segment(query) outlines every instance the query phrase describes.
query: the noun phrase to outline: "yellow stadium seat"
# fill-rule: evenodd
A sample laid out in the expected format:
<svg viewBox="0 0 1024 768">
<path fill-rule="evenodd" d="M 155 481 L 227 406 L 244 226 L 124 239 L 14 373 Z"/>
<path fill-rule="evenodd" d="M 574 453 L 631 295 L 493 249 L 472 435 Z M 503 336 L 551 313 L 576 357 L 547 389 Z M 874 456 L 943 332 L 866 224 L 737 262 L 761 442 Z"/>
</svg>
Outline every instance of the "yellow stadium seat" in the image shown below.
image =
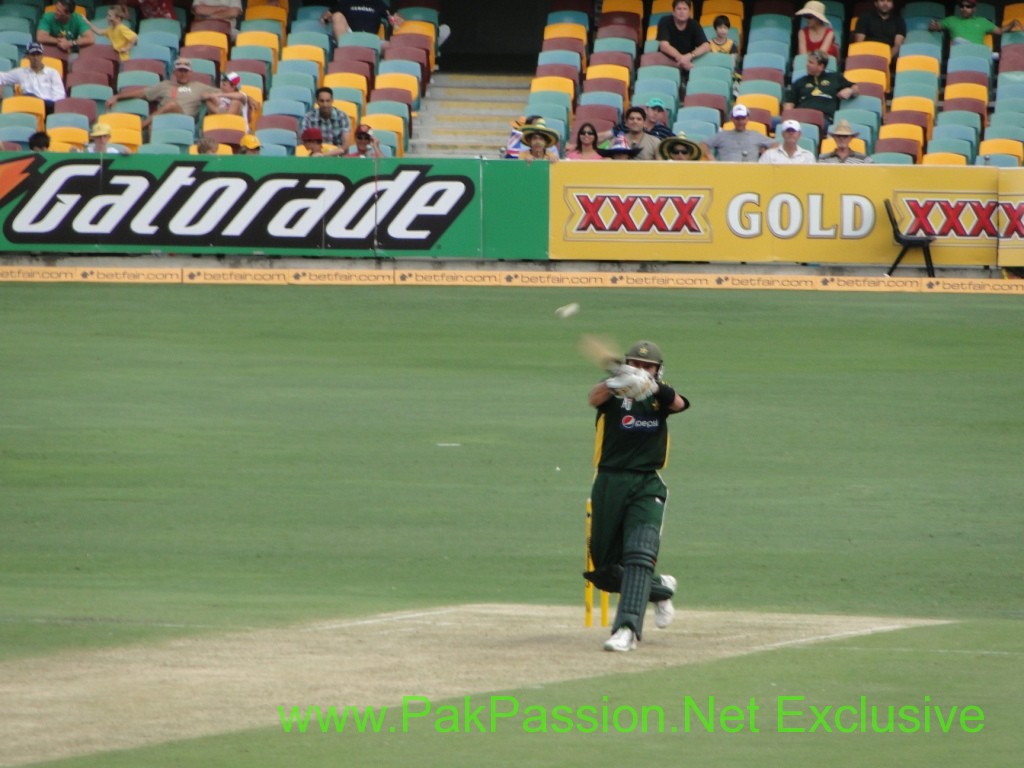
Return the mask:
<svg viewBox="0 0 1024 768">
<path fill-rule="evenodd" d="M 587 45 L 588 41 L 588 35 L 586 27 L 580 24 L 568 23 L 547 24 L 543 31 L 543 39 L 566 38 L 578 39 Z"/>
<path fill-rule="evenodd" d="M 767 126 L 762 123 L 754 121 L 750 121 L 747 126 L 747 130 L 754 131 L 762 135 L 767 136 Z M 723 124 L 722 130 L 734 130 L 734 124 L 730 121 Z"/>
<path fill-rule="evenodd" d="M 779 100 L 775 95 L 765 94 L 749 93 L 751 94 L 742 94 L 736 98 L 736 103 L 745 105 L 749 108 L 753 108 L 766 109 L 774 118 L 780 115 L 780 105 Z"/>
<path fill-rule="evenodd" d="M 940 63 L 939 59 L 931 56 L 914 54 L 916 55 L 901 56 L 897 59 L 896 66 L 896 73 L 907 71 L 924 71 L 932 73 L 936 75 L 940 75 Z"/>
<path fill-rule="evenodd" d="M 964 98 L 977 100 L 983 102 L 987 105 L 989 98 L 988 86 L 976 83 L 955 83 L 946 86 L 943 96 L 944 99 Z"/>
<path fill-rule="evenodd" d="M 233 155 L 234 153 L 230 145 L 222 142 L 217 144 L 217 150 L 215 154 L 220 155 Z M 197 144 L 193 144 L 189 147 L 188 154 L 193 155 L 198 155 L 199 153 Z"/>
<path fill-rule="evenodd" d="M 932 100 L 921 96 L 904 96 L 893 98 L 891 102 L 890 111 L 905 111 L 920 112 L 928 115 L 928 124 L 926 130 L 926 140 L 930 140 L 935 119 L 936 105 Z"/>
<path fill-rule="evenodd" d="M 37 119 L 37 130 L 43 130 L 45 122 L 45 104 L 42 99 L 34 96 L 12 96 L 3 99 L 0 112 L 5 113 L 25 113 L 34 115 Z"/>
<path fill-rule="evenodd" d="M 1024 162 L 1024 143 L 1012 139 L 996 138 L 981 141 L 978 148 L 978 155 L 982 156 L 996 154 L 1003 154 L 1015 156 L 1019 166 Z"/>
<path fill-rule="evenodd" d="M 273 70 L 276 72 L 278 62 L 280 58 L 280 40 L 277 35 L 271 32 L 254 30 L 239 32 L 236 37 L 234 45 L 243 46 L 247 46 L 251 45 L 260 46 L 270 49 L 273 55 Z"/>
<path fill-rule="evenodd" d="M 256 104 L 255 108 L 250 108 L 249 115 L 250 132 L 254 132 L 256 122 L 262 112 L 262 108 L 264 97 L 262 90 L 258 86 L 242 84 L 240 89 L 251 98 Z"/>
<path fill-rule="evenodd" d="M 247 20 L 270 20 L 277 21 L 280 25 L 281 30 L 280 39 L 282 40 L 286 39 L 288 16 L 288 9 L 272 5 L 251 5 L 246 9 L 244 19 Z"/>
<path fill-rule="evenodd" d="M 240 115 L 226 114 L 209 114 L 204 117 L 202 124 L 202 131 L 205 132 L 212 130 L 226 129 L 240 131 L 247 134 L 249 126 L 245 118 Z"/>
<path fill-rule="evenodd" d="M 418 78 L 411 74 L 394 72 L 378 74 L 375 80 L 375 88 L 397 88 L 407 91 L 410 95 L 414 109 L 418 109 L 420 101 L 420 84 Z"/>
<path fill-rule="evenodd" d="M 532 93 L 538 91 L 555 91 L 567 93 L 570 97 L 571 102 L 575 102 L 575 82 L 571 79 L 563 77 L 553 76 L 544 76 L 542 77 L 534 77 L 531 82 L 530 91 Z"/>
<path fill-rule="evenodd" d="M 212 46 L 220 49 L 221 53 L 220 69 L 223 70 L 225 63 L 228 58 L 228 54 L 230 46 L 230 42 L 227 35 L 221 32 L 207 31 L 199 31 L 195 32 L 186 32 L 184 39 L 184 46 L 199 45 Z"/>
<path fill-rule="evenodd" d="M 587 68 L 585 79 L 606 78 L 616 79 L 624 82 L 628 89 L 631 85 L 631 73 L 628 67 L 616 64 L 593 64 Z"/>
<path fill-rule="evenodd" d="M 143 142 L 142 131 L 124 127 L 112 127 L 112 131 L 110 141 L 113 144 L 118 144 L 123 146 L 132 153 L 136 152 Z M 105 121 L 108 115 L 104 115 L 100 117 Z"/>
<path fill-rule="evenodd" d="M 394 35 L 409 34 L 420 34 L 428 36 L 436 45 L 437 30 L 433 23 L 419 20 L 406 20 L 401 26 L 394 30 Z M 401 10 L 397 11 L 401 16 Z"/>
<path fill-rule="evenodd" d="M 847 80 L 856 83 L 873 83 L 879 85 L 884 89 L 888 89 L 888 83 L 889 77 L 888 72 L 872 69 L 861 68 L 861 69 L 846 70 L 843 74 Z"/>
<path fill-rule="evenodd" d="M 98 122 L 104 123 L 108 125 L 113 129 L 123 128 L 124 129 L 138 131 L 141 135 L 143 118 L 138 115 L 132 113 L 108 112 L 99 116 Z"/>
<path fill-rule="evenodd" d="M 826 154 L 835 150 L 836 144 L 835 140 L 831 136 L 826 136 L 821 142 L 819 154 Z M 867 155 L 865 140 L 858 137 L 850 139 L 849 147 L 853 150 Z"/>
<path fill-rule="evenodd" d="M 924 132 L 920 126 L 907 123 L 888 123 L 882 125 L 879 130 L 878 139 L 894 138 L 899 139 L 908 139 L 914 142 L 917 146 L 917 154 L 916 161 L 920 163 L 924 141 Z"/>
<path fill-rule="evenodd" d="M 601 6 L 602 13 L 621 12 L 636 13 L 642 18 L 644 14 L 644 5 L 643 0 L 604 0 Z"/>
<path fill-rule="evenodd" d="M 51 140 L 51 148 L 53 141 L 58 141 L 71 146 L 78 150 L 83 150 L 86 144 L 89 143 L 89 132 L 82 128 L 71 126 L 56 126 L 46 130 Z"/>
<path fill-rule="evenodd" d="M 847 56 L 851 56 L 865 54 L 872 55 L 883 56 L 887 59 L 891 59 L 891 46 L 885 43 L 872 41 L 863 41 L 861 42 L 851 42 L 848 47 Z"/>
<path fill-rule="evenodd" d="M 357 125 L 361 122 L 360 118 L 361 110 L 360 106 L 353 102 L 337 99 L 333 102 L 334 107 L 345 113 L 349 118 L 353 131 Z"/>
<path fill-rule="evenodd" d="M 967 165 L 967 158 L 963 155 L 950 152 L 931 152 L 923 155 L 921 162 L 922 165 Z"/>
<path fill-rule="evenodd" d="M 366 103 L 368 88 L 366 76 L 354 73 L 329 73 L 323 77 L 323 86 L 330 88 L 343 87 L 360 89 L 362 96 L 362 100 L 361 109 Z"/>
<path fill-rule="evenodd" d="M 304 60 L 316 62 L 319 70 L 318 82 L 322 80 L 326 66 L 326 55 L 324 49 L 315 45 L 289 45 L 281 48 L 281 60 Z"/>
<path fill-rule="evenodd" d="M 403 119 L 397 115 L 386 114 L 378 113 L 379 114 L 364 115 L 362 122 L 374 129 L 387 130 L 395 132 L 398 136 L 398 148 L 397 156 L 404 156 L 405 147 L 407 140 L 405 132 L 405 123 Z"/>
</svg>

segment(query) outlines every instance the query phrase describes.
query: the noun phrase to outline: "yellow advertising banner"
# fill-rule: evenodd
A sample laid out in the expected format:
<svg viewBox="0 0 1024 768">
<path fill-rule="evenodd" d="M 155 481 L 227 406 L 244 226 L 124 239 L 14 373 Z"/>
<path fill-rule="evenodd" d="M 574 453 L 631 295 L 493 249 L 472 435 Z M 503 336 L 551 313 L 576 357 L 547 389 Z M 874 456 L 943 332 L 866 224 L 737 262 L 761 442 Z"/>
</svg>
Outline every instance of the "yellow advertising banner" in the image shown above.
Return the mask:
<svg viewBox="0 0 1024 768">
<path fill-rule="evenodd" d="M 878 264 L 888 266 L 899 252 L 882 201 L 891 200 L 901 232 L 935 236 L 932 255 L 937 266 L 995 266 L 1001 229 L 999 169 L 928 166 L 790 166 L 695 163 L 605 161 L 601 162 L 559 162 L 551 168 L 550 258 L 564 260 L 718 262 L 781 262 L 813 264 Z M 914 252 L 903 263 L 921 265 L 920 252 Z"/>
<path fill-rule="evenodd" d="M 1024 266 L 1024 206 L 1024 173 L 1017 169 L 1003 169 L 999 174 L 999 187 L 1000 209 L 998 222 L 1001 238 L 999 243 L 998 262 L 1000 267 L 1019 267 Z"/>
</svg>

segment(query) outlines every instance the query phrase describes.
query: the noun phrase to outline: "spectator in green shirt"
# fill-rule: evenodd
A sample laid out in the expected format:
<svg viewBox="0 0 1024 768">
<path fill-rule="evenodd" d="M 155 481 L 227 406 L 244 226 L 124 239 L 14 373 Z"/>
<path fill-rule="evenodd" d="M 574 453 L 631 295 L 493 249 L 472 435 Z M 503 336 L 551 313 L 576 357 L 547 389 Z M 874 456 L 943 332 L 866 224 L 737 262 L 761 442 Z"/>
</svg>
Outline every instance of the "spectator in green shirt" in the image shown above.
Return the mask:
<svg viewBox="0 0 1024 768">
<path fill-rule="evenodd" d="M 959 0 L 960 15 L 947 17 L 941 20 L 932 20 L 928 28 L 932 31 L 946 30 L 953 44 L 964 42 L 978 44 L 985 44 L 985 38 L 986 34 L 1001 35 L 1005 32 L 1020 30 L 1022 25 L 1015 18 L 1000 28 L 986 18 L 976 15 L 976 0 Z"/>
<path fill-rule="evenodd" d="M 43 15 L 39 23 L 36 36 L 37 42 L 44 44 L 55 45 L 64 51 L 69 52 L 76 51 L 80 48 L 95 44 L 95 38 L 84 17 L 75 12 L 75 3 L 71 0 L 57 0 L 54 10 Z"/>
</svg>

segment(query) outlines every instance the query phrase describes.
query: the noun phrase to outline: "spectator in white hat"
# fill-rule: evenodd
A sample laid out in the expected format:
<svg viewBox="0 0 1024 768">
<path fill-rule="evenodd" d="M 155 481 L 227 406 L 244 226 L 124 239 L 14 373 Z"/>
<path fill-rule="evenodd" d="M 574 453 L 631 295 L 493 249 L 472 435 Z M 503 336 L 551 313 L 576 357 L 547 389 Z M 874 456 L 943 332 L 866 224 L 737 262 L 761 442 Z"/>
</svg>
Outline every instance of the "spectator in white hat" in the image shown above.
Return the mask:
<svg viewBox="0 0 1024 768">
<path fill-rule="evenodd" d="M 795 120 L 785 120 L 778 126 L 782 134 L 782 144 L 766 150 L 758 162 L 764 164 L 816 164 L 815 154 L 799 146 L 798 142 L 801 135 L 801 124 Z"/>
<path fill-rule="evenodd" d="M 757 162 L 765 150 L 773 146 L 773 142 L 757 131 L 748 129 L 749 111 L 744 104 L 736 104 L 731 110 L 732 128 L 720 130 L 701 145 L 706 160 L 716 159 L 726 162 Z"/>
</svg>

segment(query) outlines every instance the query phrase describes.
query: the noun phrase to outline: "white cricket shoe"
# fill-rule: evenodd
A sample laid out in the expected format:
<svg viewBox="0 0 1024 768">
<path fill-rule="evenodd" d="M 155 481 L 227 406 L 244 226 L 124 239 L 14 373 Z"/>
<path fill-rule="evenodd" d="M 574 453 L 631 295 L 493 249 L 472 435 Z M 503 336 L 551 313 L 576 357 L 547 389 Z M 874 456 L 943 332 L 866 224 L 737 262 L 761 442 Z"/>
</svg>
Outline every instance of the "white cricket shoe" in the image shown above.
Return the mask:
<svg viewBox="0 0 1024 768">
<path fill-rule="evenodd" d="M 628 627 L 621 627 L 604 643 L 604 651 L 621 652 L 627 652 L 637 649 L 637 643 L 635 633 Z"/>
<path fill-rule="evenodd" d="M 674 619 L 675 611 L 671 598 L 660 601 L 654 603 L 655 619 L 655 624 L 657 628 L 664 629 L 668 627 Z M 661 575 L 661 580 L 663 585 L 671 589 L 674 595 L 677 585 L 677 581 L 674 576 L 666 575 Z"/>
</svg>

